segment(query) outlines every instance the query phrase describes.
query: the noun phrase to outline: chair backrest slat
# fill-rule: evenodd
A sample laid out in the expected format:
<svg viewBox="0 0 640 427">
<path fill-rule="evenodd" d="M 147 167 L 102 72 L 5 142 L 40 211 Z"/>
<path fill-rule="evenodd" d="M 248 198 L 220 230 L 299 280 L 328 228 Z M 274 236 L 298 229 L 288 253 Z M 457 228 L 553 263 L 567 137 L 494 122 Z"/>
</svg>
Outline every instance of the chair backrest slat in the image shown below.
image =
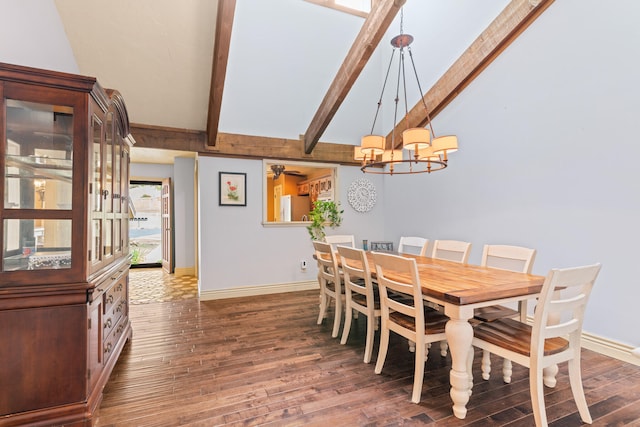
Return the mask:
<svg viewBox="0 0 640 427">
<path fill-rule="evenodd" d="M 355 239 L 354 235 L 326 235 L 324 239 L 326 243 L 329 243 L 334 251 L 338 250 L 337 249 L 337 245 L 349 246 L 350 247 L 355 247 Z"/>
<path fill-rule="evenodd" d="M 320 280 L 320 286 L 326 286 L 327 282 L 334 284 L 337 292 L 341 292 L 341 281 L 336 257 L 334 252 L 329 244 L 321 241 L 313 241 L 313 245 L 315 250 L 318 267 L 318 277 Z"/>
<path fill-rule="evenodd" d="M 425 238 L 413 236 L 404 236 L 399 239 L 398 252 L 401 253 L 405 253 L 423 256 L 426 256 L 427 247 L 429 242 L 429 240 Z"/>
<path fill-rule="evenodd" d="M 556 337 L 563 337 L 573 341 L 579 340 L 582 329 L 585 309 L 592 289 L 601 267 L 600 263 L 592 265 L 563 269 L 552 269 L 546 277 L 539 299 L 533 323 L 531 348 L 533 352 L 543 352 L 545 339 Z"/>
<path fill-rule="evenodd" d="M 485 245 L 483 251 L 481 265 L 488 267 L 525 273 L 530 274 L 532 269 L 533 264 L 537 250 L 524 247 L 507 245 Z"/>
<path fill-rule="evenodd" d="M 360 249 L 339 245 L 337 247 L 341 260 L 341 264 L 344 277 L 345 289 L 349 292 L 356 292 L 366 296 L 367 300 L 367 305 L 373 304 L 374 300 L 373 287 L 369 265 L 364 251 Z"/>
<path fill-rule="evenodd" d="M 434 258 L 467 264 L 471 248 L 471 243 L 462 241 L 450 240 L 435 240 L 434 243 L 432 253 L 432 258 Z"/>
</svg>

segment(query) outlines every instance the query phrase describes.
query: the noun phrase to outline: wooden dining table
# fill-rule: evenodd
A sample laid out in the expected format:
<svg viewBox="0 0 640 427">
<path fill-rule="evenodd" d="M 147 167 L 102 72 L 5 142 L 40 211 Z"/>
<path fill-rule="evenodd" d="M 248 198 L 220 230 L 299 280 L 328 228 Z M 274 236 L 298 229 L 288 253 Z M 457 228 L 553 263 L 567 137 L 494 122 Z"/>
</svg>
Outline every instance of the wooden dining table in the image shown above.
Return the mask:
<svg viewBox="0 0 640 427">
<path fill-rule="evenodd" d="M 416 259 L 424 300 L 443 306 L 445 314 L 450 317 L 445 330 L 452 362 L 450 374 L 450 395 L 453 402 L 453 412 L 456 417 L 462 419 L 466 417 L 466 407 L 471 391 L 471 378 L 467 372 L 467 360 L 472 350 L 473 329 L 469 321 L 474 317 L 474 309 L 483 307 L 519 301 L 538 297 L 545 278 L 541 276 L 448 261 L 406 254 L 400 255 Z M 372 274 L 375 274 L 375 265 L 370 251 L 367 255 Z"/>
</svg>

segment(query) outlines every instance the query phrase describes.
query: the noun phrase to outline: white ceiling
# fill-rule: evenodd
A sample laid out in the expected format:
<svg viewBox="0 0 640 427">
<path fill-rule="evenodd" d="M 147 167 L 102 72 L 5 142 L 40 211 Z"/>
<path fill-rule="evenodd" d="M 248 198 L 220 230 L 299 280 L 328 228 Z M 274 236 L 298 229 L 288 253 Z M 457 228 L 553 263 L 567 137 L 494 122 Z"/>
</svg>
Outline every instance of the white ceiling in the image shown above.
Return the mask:
<svg viewBox="0 0 640 427">
<path fill-rule="evenodd" d="M 103 87 L 113 88 L 121 92 L 126 102 L 130 120 L 133 123 L 201 130 L 205 130 L 211 73 L 217 5 L 217 0 L 111 0 L 106 3 L 102 0 L 55 0 L 81 74 L 97 77 Z"/>
<path fill-rule="evenodd" d="M 217 6 L 216 0 L 55 0 L 57 7 L 81 74 L 97 77 L 103 87 L 116 89 L 123 94 L 131 123 L 205 131 L 208 111 Z M 305 132 L 361 26 L 364 19 L 299 0 L 237 0 L 219 127 L 221 132 L 289 138 L 296 139 Z M 424 93 L 430 87 L 506 5 L 510 0 L 407 0 L 405 7 L 405 31 L 415 36 L 414 55 Z M 322 137 L 321 141 L 358 144 L 360 136 L 369 132 L 387 63 L 390 38 L 399 32 L 399 17 L 381 43 L 380 54 L 373 56 Z M 132 161 L 153 159 L 148 151 L 141 156 L 138 148 L 133 148 Z M 409 96 L 410 107 L 418 100 L 418 91 Z M 389 132 L 391 119 L 387 119 L 381 132 Z M 171 162 L 172 153 L 165 154 L 163 162 Z"/>
</svg>

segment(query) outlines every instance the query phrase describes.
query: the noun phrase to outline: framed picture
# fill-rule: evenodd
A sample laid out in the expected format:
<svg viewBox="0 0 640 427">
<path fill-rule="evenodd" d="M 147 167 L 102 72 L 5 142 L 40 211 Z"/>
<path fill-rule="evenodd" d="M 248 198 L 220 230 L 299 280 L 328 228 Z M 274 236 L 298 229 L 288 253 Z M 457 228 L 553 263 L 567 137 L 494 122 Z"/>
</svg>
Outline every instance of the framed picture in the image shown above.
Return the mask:
<svg viewBox="0 0 640 427">
<path fill-rule="evenodd" d="M 219 172 L 219 206 L 246 206 L 246 173 Z"/>
</svg>

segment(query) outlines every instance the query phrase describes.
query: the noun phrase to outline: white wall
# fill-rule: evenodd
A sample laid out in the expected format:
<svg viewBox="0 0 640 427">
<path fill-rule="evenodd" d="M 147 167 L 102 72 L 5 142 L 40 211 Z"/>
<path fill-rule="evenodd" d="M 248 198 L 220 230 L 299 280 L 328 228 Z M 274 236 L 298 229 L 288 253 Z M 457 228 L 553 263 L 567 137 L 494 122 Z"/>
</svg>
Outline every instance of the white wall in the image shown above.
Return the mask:
<svg viewBox="0 0 640 427">
<path fill-rule="evenodd" d="M 174 189 L 173 193 L 174 215 L 174 242 L 175 252 L 174 257 L 175 263 L 175 267 L 182 269 L 195 267 L 195 253 L 196 249 L 195 242 L 195 219 L 194 215 L 195 201 L 195 158 L 184 158 L 176 157 L 174 161 Z"/>
<path fill-rule="evenodd" d="M 137 163 L 131 163 L 130 168 L 130 176 L 131 180 L 160 180 L 164 178 L 170 178 L 173 180 L 174 169 L 172 164 L 159 164 Z"/>
<path fill-rule="evenodd" d="M 634 346 L 639 346 L 637 306 L 640 299 L 640 277 L 636 261 L 640 236 L 640 171 L 637 164 L 640 154 L 636 124 L 640 111 L 640 88 L 637 79 L 640 74 L 640 3 L 633 0 L 606 2 L 595 0 L 559 0 L 554 3 L 435 120 L 435 131 L 440 134 L 457 133 L 461 150 L 451 155 L 450 168 L 427 177 L 393 177 L 385 180 L 385 197 L 388 203 L 385 227 L 391 238 L 413 230 L 431 239 L 448 238 L 467 240 L 473 243 L 471 263 L 479 263 L 483 243 L 502 243 L 529 246 L 539 250 L 533 273 L 544 275 L 552 267 L 566 267 L 601 262 L 603 267 L 587 310 L 584 328 L 588 332 Z"/>
<path fill-rule="evenodd" d="M 313 252 L 310 238 L 305 227 L 271 226 L 266 227 L 261 224 L 263 207 L 263 182 L 262 161 L 204 157 L 199 157 L 198 162 L 199 175 L 198 180 L 199 229 L 200 233 L 199 275 L 201 291 L 239 288 L 250 286 L 280 284 L 316 280 L 317 268 L 312 258 Z M 347 189 L 353 179 L 362 175 L 358 168 L 348 167 L 338 167 L 338 191 L 341 205 L 344 209 L 343 225 L 334 230 L 326 230 L 330 234 L 354 234 L 360 245 L 362 239 L 383 238 L 383 196 L 379 193 L 380 201 L 370 214 L 361 214 L 354 211 L 347 203 Z M 220 172 L 239 172 L 247 174 L 247 206 L 219 206 L 219 176 Z M 307 259 L 309 267 L 304 273 L 300 268 L 301 259 Z M 372 179 L 377 185 L 381 190 L 381 179 Z"/>
<path fill-rule="evenodd" d="M 0 0 L 0 9 L 2 17 L 2 25 L 0 25 L 0 62 L 78 74 L 79 70 L 58 13 L 53 0 Z"/>
</svg>

